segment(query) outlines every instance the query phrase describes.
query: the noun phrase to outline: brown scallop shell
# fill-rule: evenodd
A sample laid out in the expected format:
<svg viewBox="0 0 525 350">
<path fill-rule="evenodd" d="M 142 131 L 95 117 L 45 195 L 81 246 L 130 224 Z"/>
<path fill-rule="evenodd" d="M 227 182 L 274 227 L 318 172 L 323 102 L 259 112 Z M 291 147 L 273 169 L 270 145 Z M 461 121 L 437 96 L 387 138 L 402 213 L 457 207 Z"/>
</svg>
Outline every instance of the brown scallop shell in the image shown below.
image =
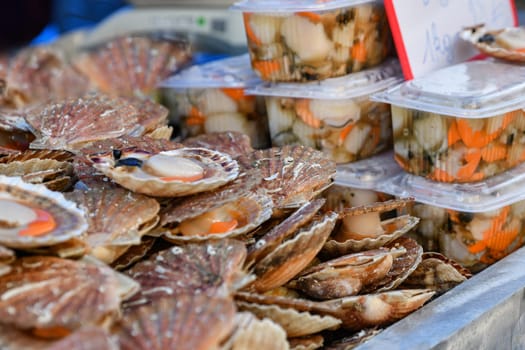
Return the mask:
<svg viewBox="0 0 525 350">
<path fill-rule="evenodd" d="M 178 197 L 213 190 L 222 186 L 235 179 L 239 174 L 239 165 L 226 154 L 202 148 L 181 148 L 173 150 L 158 153 L 166 156 L 181 157 L 195 161 L 201 165 L 204 170 L 204 178 L 191 182 L 187 182 L 175 180 L 169 181 L 165 181 L 154 175 L 140 176 L 134 174 L 140 171 L 140 167 L 130 166 L 117 166 L 122 159 L 131 158 L 143 160 L 155 154 L 141 150 L 126 150 L 122 151 L 117 159 L 114 152 L 90 155 L 90 158 L 95 167 L 118 184 L 135 192 L 158 197 Z"/>
<path fill-rule="evenodd" d="M 459 33 L 459 37 L 471 43 L 480 51 L 486 55 L 512 62 L 525 62 L 525 53 L 519 51 L 508 49 L 497 44 L 497 39 L 493 44 L 478 40 L 482 37 L 487 34 L 497 37 L 501 32 L 507 31 L 520 30 L 512 27 L 496 30 L 489 30 L 483 25 L 477 25 L 465 28 Z"/>
<path fill-rule="evenodd" d="M 89 327 L 82 328 L 74 332 L 68 336 L 56 342 L 44 350 L 119 350 L 116 342 L 104 329 L 97 327 Z"/>
<path fill-rule="evenodd" d="M 225 132 L 219 132 L 203 134 L 186 139 L 182 142 L 185 147 L 201 147 L 216 150 L 228 154 L 234 159 L 242 155 L 246 155 L 254 151 L 252 147 L 250 138 L 245 134 L 233 131 L 227 131 Z"/>
<path fill-rule="evenodd" d="M 155 243 L 157 239 L 156 237 L 147 236 L 143 236 L 140 244 L 132 245 L 121 255 L 117 259 L 111 263 L 111 267 L 112 267 L 116 270 L 122 270 L 130 266 L 144 257 L 151 249 Z"/>
<path fill-rule="evenodd" d="M 52 340 L 38 337 L 34 335 L 27 331 L 23 331 L 15 327 L 0 323 L 0 349 L 7 350 L 17 350 L 40 349 L 46 349 L 46 347 L 52 344 Z"/>
<path fill-rule="evenodd" d="M 140 292 L 130 301 L 129 305 L 139 305 L 163 296 L 172 296 L 187 293 L 198 293 L 229 295 L 230 291 L 236 289 L 245 283 L 245 275 L 241 268 L 247 253 L 244 244 L 239 241 L 227 239 L 207 241 L 201 244 L 193 243 L 182 246 L 176 246 L 153 255 L 146 260 L 139 261 L 125 273 L 142 285 Z"/>
<path fill-rule="evenodd" d="M 63 191 L 67 190 L 73 185 L 74 177 L 73 165 L 69 162 L 58 161 L 51 159 L 41 159 L 36 158 L 24 161 L 14 161 L 0 165 L 0 174 L 7 176 L 19 176 L 26 182 L 34 184 L 42 184 L 51 190 L 58 191 Z"/>
<path fill-rule="evenodd" d="M 290 346 L 290 350 L 313 350 L 318 349 L 323 347 L 324 343 L 324 339 L 322 335 L 318 334 L 314 335 L 289 339 Z"/>
<path fill-rule="evenodd" d="M 148 98 L 129 97 L 125 99 L 129 102 L 128 103 L 135 107 L 138 113 L 137 118 L 139 123 L 142 127 L 142 134 L 148 133 L 153 131 L 162 126 L 166 126 L 168 122 L 168 118 L 169 110 L 162 105 Z"/>
<path fill-rule="evenodd" d="M 78 259 L 89 253 L 89 248 L 87 244 L 80 238 L 74 238 L 67 241 L 49 246 L 43 247 L 28 248 L 24 249 L 26 251 L 32 254 L 39 255 L 49 255 L 58 257 L 66 259 Z"/>
<path fill-rule="evenodd" d="M 235 306 L 232 299 L 223 297 L 200 294 L 183 293 L 175 297 L 165 297 L 157 299 L 151 304 L 137 307 L 126 310 L 115 331 L 121 350 L 134 349 L 154 350 L 177 349 L 200 350 L 215 349 L 229 335 L 234 328 Z"/>
<path fill-rule="evenodd" d="M 143 135 L 154 139 L 169 140 L 171 139 L 173 132 L 173 127 L 169 126 L 161 126 L 159 127 L 158 127 L 152 131 L 145 134 Z"/>
<path fill-rule="evenodd" d="M 248 247 L 248 255 L 246 265 L 250 266 L 254 263 L 259 261 L 267 255 L 286 239 L 294 234 L 301 226 L 305 225 L 312 220 L 319 210 L 323 205 L 325 201 L 323 197 L 304 204 L 293 213 L 262 236 L 253 244 Z"/>
<path fill-rule="evenodd" d="M 285 308 L 278 305 L 267 305 L 249 302 L 237 301 L 237 305 L 240 310 L 248 311 L 254 314 L 260 319 L 267 318 L 280 325 L 285 330 L 288 337 L 298 337 L 317 333 L 326 330 L 333 330 L 338 328 L 342 324 L 340 320 L 331 316 L 321 316 L 312 314 L 307 311 L 298 311 L 292 308 Z M 261 299 L 266 296 L 260 295 Z"/>
<path fill-rule="evenodd" d="M 283 243 L 257 263 L 254 267 L 254 272 L 257 278 L 249 287 L 250 289 L 259 292 L 264 292 L 283 285 L 292 279 L 312 261 L 323 246 L 335 225 L 337 217 L 337 213 L 331 213 L 325 215 L 309 224 L 307 227 L 301 227 L 294 237 Z"/>
<path fill-rule="evenodd" d="M 72 162 L 74 158 L 74 154 L 68 151 L 60 150 L 49 150 L 45 149 L 43 150 L 29 150 L 19 153 L 6 156 L 0 158 L 0 164 L 4 164 L 16 161 L 22 162 L 35 159 L 48 159 L 57 161 L 62 162 Z"/>
<path fill-rule="evenodd" d="M 191 50 L 188 42 L 180 40 L 158 40 L 145 36 L 134 35 L 121 37 L 112 40 L 103 45 L 77 57 L 74 62 L 76 68 L 86 75 L 94 86 L 104 92 L 121 96 L 146 95 L 152 93 L 160 82 L 189 62 L 191 58 Z"/>
<path fill-rule="evenodd" d="M 237 160 L 242 168 L 249 169 L 257 169 L 263 177 L 262 187 L 271 195 L 276 208 L 296 208 L 309 201 L 331 185 L 336 172 L 336 164 L 321 152 L 305 146 L 294 145 L 255 151 L 246 155 L 239 156 Z"/>
<path fill-rule="evenodd" d="M 361 330 L 353 335 L 336 340 L 331 343 L 325 347 L 325 350 L 351 350 L 375 336 L 381 332 L 381 329 L 371 328 L 369 329 L 365 329 Z"/>
<path fill-rule="evenodd" d="M 35 256 L 19 258 L 13 263 L 11 272 L 0 277 L 0 316 L 5 324 L 13 325 L 22 329 L 38 328 L 42 329 L 58 327 L 72 330 L 84 325 L 102 323 L 107 316 L 112 317 L 118 313 L 121 299 L 118 293 L 119 283 L 110 267 L 98 266 L 76 261 L 50 257 Z"/>
<path fill-rule="evenodd" d="M 253 314 L 246 312 L 239 312 L 235 316 L 236 329 L 224 346 L 220 347 L 224 350 L 266 349 L 284 350 L 288 350 L 289 347 L 285 332 L 281 326 L 267 318 L 259 320 Z"/>
<path fill-rule="evenodd" d="M 77 150 L 87 143 L 99 140 L 116 137 L 137 132 L 139 112 L 124 98 L 113 98 L 99 94 L 91 94 L 77 99 L 72 99 L 38 108 L 30 112 L 26 117 L 34 132 L 36 138 L 31 144 L 31 148 L 48 149 Z"/>
<path fill-rule="evenodd" d="M 0 245 L 0 263 L 8 264 L 14 261 L 16 257 L 16 255 L 14 251 L 6 247 Z"/>
</svg>

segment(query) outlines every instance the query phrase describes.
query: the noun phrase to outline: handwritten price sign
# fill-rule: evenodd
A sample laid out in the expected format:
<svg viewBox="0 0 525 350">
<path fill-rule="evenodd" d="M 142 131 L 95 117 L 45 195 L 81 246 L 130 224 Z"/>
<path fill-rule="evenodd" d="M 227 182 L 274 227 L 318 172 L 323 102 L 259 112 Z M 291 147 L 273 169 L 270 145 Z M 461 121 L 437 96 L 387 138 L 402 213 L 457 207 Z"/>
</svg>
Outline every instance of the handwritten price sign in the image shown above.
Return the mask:
<svg viewBox="0 0 525 350">
<path fill-rule="evenodd" d="M 410 79 L 449 65 L 465 61 L 478 54 L 478 51 L 458 37 L 458 33 L 465 27 L 483 23 L 492 29 L 514 26 L 518 24 L 516 8 L 513 0 L 384 0 L 387 13 L 394 40 L 405 78 Z"/>
</svg>

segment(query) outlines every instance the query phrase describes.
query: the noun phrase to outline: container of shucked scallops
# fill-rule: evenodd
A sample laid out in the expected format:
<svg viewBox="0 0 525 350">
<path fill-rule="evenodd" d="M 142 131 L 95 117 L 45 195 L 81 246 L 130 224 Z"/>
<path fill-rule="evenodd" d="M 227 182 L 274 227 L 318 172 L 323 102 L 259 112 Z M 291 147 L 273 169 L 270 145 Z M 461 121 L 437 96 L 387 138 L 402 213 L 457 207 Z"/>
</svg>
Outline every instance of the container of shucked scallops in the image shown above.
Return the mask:
<svg viewBox="0 0 525 350">
<path fill-rule="evenodd" d="M 392 45 L 391 35 L 382 1 L 368 0 L 333 0 L 329 1 L 309 0 L 298 1 L 290 0 L 244 0 L 234 4 L 230 9 L 242 11 L 251 61 L 253 67 L 263 80 L 272 81 L 302 81 L 319 80 L 344 75 L 377 65 L 384 61 L 391 51 Z"/>
<path fill-rule="evenodd" d="M 523 245 L 525 238 L 525 163 L 503 173 L 475 183 L 465 183 L 457 184 L 438 182 L 404 172 L 396 163 L 391 152 L 358 162 L 342 165 L 336 178 L 336 184 L 353 187 L 361 181 L 369 189 L 399 197 L 414 197 L 414 205 L 408 207 L 408 213 L 420 219 L 418 224 L 409 235 L 414 238 L 428 251 L 437 251 L 467 267 L 473 272 L 477 272 L 511 253 Z"/>
<path fill-rule="evenodd" d="M 172 107 L 169 121 L 180 126 L 181 137 L 185 138 L 206 133 L 230 131 L 242 132 L 250 137 L 253 148 L 263 148 L 269 145 L 267 121 L 263 98 L 245 94 L 245 90 L 261 82 L 251 68 L 248 54 L 246 54 L 190 67 L 164 81 L 160 85 L 163 89 L 164 95 L 170 98 Z"/>
<path fill-rule="evenodd" d="M 264 83 L 247 90 L 248 93 L 265 96 L 271 142 L 274 147 L 289 144 L 300 144 L 321 150 L 337 163 L 346 163 L 365 158 L 392 147 L 392 134 L 390 106 L 385 103 L 370 101 L 370 94 L 381 91 L 402 81 L 401 70 L 397 59 L 390 59 L 379 66 L 342 77 L 328 79 L 320 82 L 298 83 Z"/>
<path fill-rule="evenodd" d="M 514 167 L 525 160 L 525 117 L 523 109 L 525 105 L 525 66 L 498 61 L 486 60 L 465 62 L 435 71 L 422 77 L 404 83 L 372 96 L 372 100 L 391 103 L 395 158 L 402 168 L 408 172 L 441 182 L 450 182 L 459 183 L 480 181 Z"/>
</svg>

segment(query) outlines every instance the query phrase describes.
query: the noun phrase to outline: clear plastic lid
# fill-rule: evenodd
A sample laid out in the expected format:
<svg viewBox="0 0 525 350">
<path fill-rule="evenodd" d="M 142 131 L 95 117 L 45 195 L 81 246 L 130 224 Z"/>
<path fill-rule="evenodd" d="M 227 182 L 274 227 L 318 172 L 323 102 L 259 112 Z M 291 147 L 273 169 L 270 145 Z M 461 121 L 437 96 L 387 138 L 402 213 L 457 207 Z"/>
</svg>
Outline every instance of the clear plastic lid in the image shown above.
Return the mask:
<svg viewBox="0 0 525 350">
<path fill-rule="evenodd" d="M 254 85 L 260 83 L 260 79 L 253 70 L 251 66 L 249 54 L 237 56 L 214 61 L 205 64 L 192 66 L 168 78 L 159 84 L 159 87 L 175 89 L 202 88 L 240 88 L 249 87 Z"/>
<path fill-rule="evenodd" d="M 374 94 L 371 99 L 402 107 L 434 113 L 467 118 L 482 118 L 494 116 L 525 107 L 525 66 L 521 65 L 492 60 L 467 62 L 440 69 L 424 76 L 401 84 L 380 93 Z"/>
<path fill-rule="evenodd" d="M 359 5 L 364 3 L 383 2 L 378 0 L 243 0 L 233 4 L 229 9 L 247 12 L 285 13 L 309 11 L 324 11 L 331 10 Z"/>
<path fill-rule="evenodd" d="M 351 187 L 374 190 L 401 197 L 414 197 L 417 202 L 458 211 L 471 212 L 486 212 L 498 209 L 525 199 L 525 163 L 505 172 L 476 183 L 464 183 L 456 184 L 435 182 L 422 177 L 403 172 L 393 158 L 393 153 L 389 152 L 381 155 L 357 162 L 338 166 L 335 182 L 340 185 Z"/>
<path fill-rule="evenodd" d="M 264 82 L 246 90 L 247 94 L 270 96 L 300 98 L 325 99 L 342 99 L 367 96 L 390 87 L 403 81 L 402 72 L 398 59 L 391 59 L 374 68 L 350 74 L 345 76 L 318 81 L 303 83 L 284 83 Z"/>
</svg>

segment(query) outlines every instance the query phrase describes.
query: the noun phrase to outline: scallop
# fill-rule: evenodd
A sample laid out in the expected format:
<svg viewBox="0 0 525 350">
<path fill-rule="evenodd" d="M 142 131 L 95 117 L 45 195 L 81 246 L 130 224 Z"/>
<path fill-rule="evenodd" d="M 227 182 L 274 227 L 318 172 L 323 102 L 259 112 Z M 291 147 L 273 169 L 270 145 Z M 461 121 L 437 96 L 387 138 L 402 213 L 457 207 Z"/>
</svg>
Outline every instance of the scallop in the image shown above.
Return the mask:
<svg viewBox="0 0 525 350">
<path fill-rule="evenodd" d="M 427 151 L 433 153 L 441 150 L 443 146 L 446 146 L 447 134 L 448 133 L 447 122 L 441 115 L 432 113 L 423 113 L 425 115 L 414 119 L 413 124 L 413 133 L 418 143 Z"/>
<path fill-rule="evenodd" d="M 333 44 L 328 37 L 322 23 L 315 23 L 304 17 L 295 15 L 285 18 L 281 25 L 281 34 L 287 46 L 298 56 L 300 61 L 304 63 L 316 62 L 325 60 L 333 49 Z"/>
<path fill-rule="evenodd" d="M 344 50 L 350 53 L 350 47 L 352 47 L 354 43 L 355 27 L 355 21 L 350 20 L 345 24 L 340 24 L 334 27 L 332 31 L 332 39 L 335 44 L 340 45 L 342 50 Z"/>
<path fill-rule="evenodd" d="M 252 44 L 261 45 L 267 45 L 279 40 L 279 31 L 282 20 L 282 17 L 272 15 L 268 15 L 255 13 L 251 13 L 248 15 L 244 14 L 245 25 L 250 28 L 255 37 L 258 40 Z"/>
<path fill-rule="evenodd" d="M 206 133 L 231 131 L 238 132 L 246 134 L 252 134 L 249 129 L 249 123 L 245 115 L 237 112 L 230 113 L 219 113 L 207 116 L 206 120 L 204 125 Z"/>
<path fill-rule="evenodd" d="M 368 124 L 364 123 L 357 123 L 347 135 L 343 142 L 344 147 L 346 151 L 352 154 L 358 154 L 367 140 L 368 140 L 370 134 L 373 128 Z"/>
<path fill-rule="evenodd" d="M 203 89 L 199 94 L 199 109 L 204 115 L 209 116 L 213 114 L 226 113 L 233 113 L 238 112 L 237 102 L 230 97 L 226 94 L 220 89 L 211 89 Z"/>
<path fill-rule="evenodd" d="M 328 125 L 333 127 L 340 128 L 350 123 L 355 123 L 361 119 L 361 110 L 358 104 L 354 101 L 350 99 L 336 100 L 312 99 L 310 102 L 310 109 L 313 115 L 314 115 Z"/>
<path fill-rule="evenodd" d="M 235 323 L 236 325 L 234 333 L 230 337 L 223 348 L 230 350 L 263 349 L 288 350 L 289 346 L 286 335 L 286 333 L 280 325 L 267 318 L 258 319 L 254 314 L 247 312 L 238 312 L 235 316 Z"/>
<path fill-rule="evenodd" d="M 315 148 L 317 143 L 316 140 L 317 129 L 307 124 L 300 119 L 295 119 L 292 129 L 293 134 L 298 138 L 300 144 L 308 147 Z"/>
<path fill-rule="evenodd" d="M 184 146 L 192 148 L 206 148 L 215 150 L 229 155 L 234 159 L 241 155 L 245 155 L 254 151 L 251 145 L 250 138 L 245 134 L 239 132 L 229 131 L 224 132 L 210 133 L 200 135 L 186 139 L 183 142 Z"/>
</svg>

